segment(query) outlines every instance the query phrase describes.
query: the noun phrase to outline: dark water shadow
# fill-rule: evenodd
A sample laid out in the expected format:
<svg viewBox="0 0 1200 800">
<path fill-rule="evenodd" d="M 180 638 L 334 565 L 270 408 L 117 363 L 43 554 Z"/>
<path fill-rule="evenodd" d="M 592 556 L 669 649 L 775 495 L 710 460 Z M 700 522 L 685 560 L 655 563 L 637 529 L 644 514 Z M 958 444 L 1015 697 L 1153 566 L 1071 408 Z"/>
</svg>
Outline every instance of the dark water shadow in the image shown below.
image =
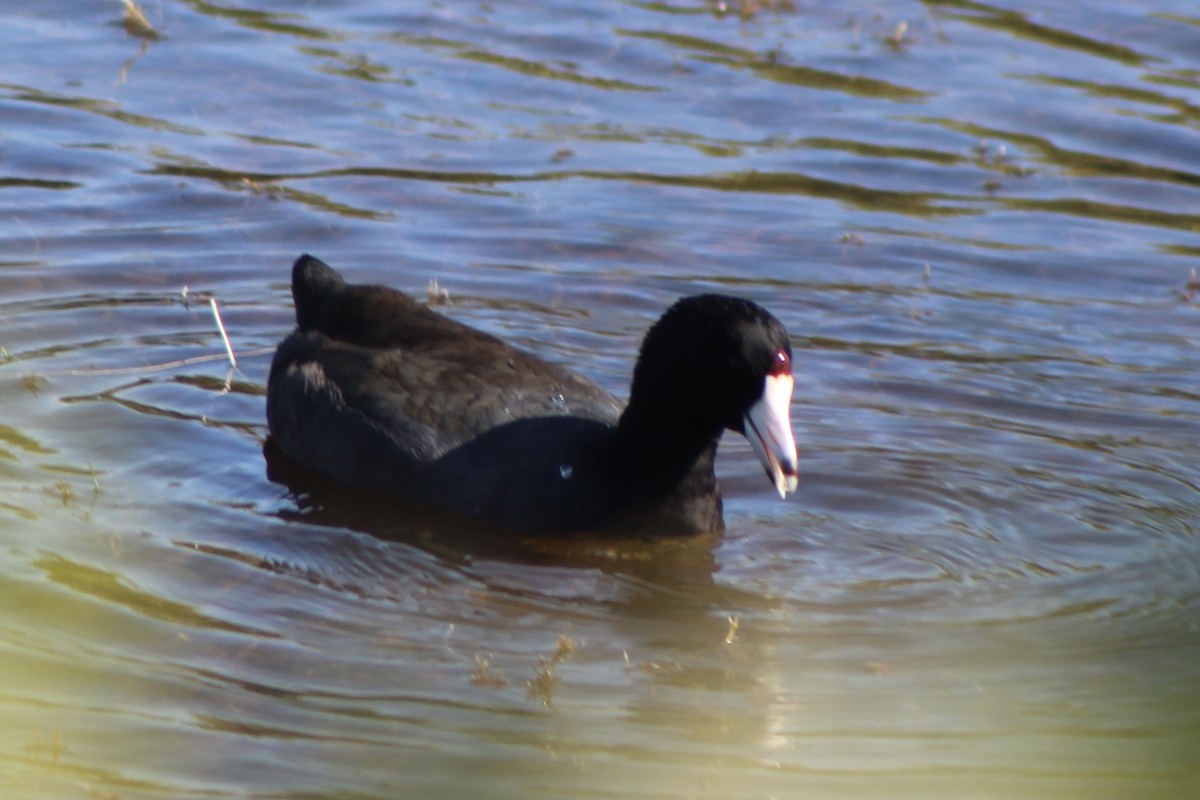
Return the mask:
<svg viewBox="0 0 1200 800">
<path fill-rule="evenodd" d="M 773 726 L 771 705 L 757 702 L 763 687 L 778 684 L 781 667 L 772 636 L 759 630 L 743 637 L 741 619 L 750 618 L 758 629 L 775 600 L 716 580 L 719 533 L 680 538 L 624 538 L 620 536 L 524 537 L 470 520 L 339 485 L 292 463 L 268 440 L 263 449 L 269 479 L 288 488 L 297 508 L 276 512 L 280 518 L 333 529 L 346 529 L 419 550 L 486 589 L 475 609 L 525 609 L 517 613 L 497 610 L 486 624 L 510 631 L 515 652 L 500 655 L 492 675 L 486 658 L 476 665 L 470 679 L 474 685 L 504 685 L 512 675 L 519 675 L 517 654 L 530 639 L 555 640 L 553 653 L 529 665 L 528 702 L 548 709 L 556 705 L 555 693 L 587 691 L 587 679 L 575 670 L 577 661 L 595 665 L 624 656 L 625 680 L 654 686 L 622 701 L 623 713 L 644 727 L 690 735 L 696 728 L 721 730 L 711 738 L 736 750 L 748 742 L 768 740 Z M 673 699 L 679 691 L 695 691 L 713 699 L 714 707 L 680 714 Z M 450 626 L 475 624 L 453 605 L 441 610 Z M 530 628 L 525 616 L 529 612 L 545 626 Z M 721 709 L 735 703 L 740 712 L 730 715 Z"/>
</svg>

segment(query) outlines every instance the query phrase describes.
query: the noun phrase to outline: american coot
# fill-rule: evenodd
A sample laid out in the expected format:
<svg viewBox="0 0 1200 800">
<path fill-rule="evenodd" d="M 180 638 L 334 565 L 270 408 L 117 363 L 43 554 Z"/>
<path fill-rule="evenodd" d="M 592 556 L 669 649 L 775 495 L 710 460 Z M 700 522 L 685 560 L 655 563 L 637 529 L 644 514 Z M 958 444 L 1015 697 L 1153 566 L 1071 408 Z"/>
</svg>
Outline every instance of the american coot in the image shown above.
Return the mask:
<svg viewBox="0 0 1200 800">
<path fill-rule="evenodd" d="M 474 518 L 495 527 L 531 534 L 610 531 L 671 535 L 723 529 L 721 494 L 713 469 L 718 440 L 724 428 L 746 435 L 781 497 L 797 487 L 797 454 L 788 414 L 792 391 L 792 350 L 784 326 L 760 306 L 744 299 L 708 294 L 680 299 L 651 327 L 642 344 L 626 406 L 588 379 L 441 315 L 388 287 L 346 284 L 339 272 L 306 254 L 293 265 L 292 284 L 298 328 L 280 344 L 270 370 L 267 403 L 268 427 L 277 446 L 291 460 L 345 484 Z"/>
</svg>

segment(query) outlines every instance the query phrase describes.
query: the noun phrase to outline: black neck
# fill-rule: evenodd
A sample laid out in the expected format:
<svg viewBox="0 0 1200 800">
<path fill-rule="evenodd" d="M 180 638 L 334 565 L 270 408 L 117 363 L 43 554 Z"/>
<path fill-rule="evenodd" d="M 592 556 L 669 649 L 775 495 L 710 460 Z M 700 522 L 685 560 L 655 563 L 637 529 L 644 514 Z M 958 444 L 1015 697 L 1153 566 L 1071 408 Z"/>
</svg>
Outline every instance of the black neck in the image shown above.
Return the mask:
<svg viewBox="0 0 1200 800">
<path fill-rule="evenodd" d="M 698 428 L 661 415 L 644 415 L 627 408 L 604 450 L 602 461 L 614 488 L 614 505 L 646 519 L 648 527 L 658 527 L 661 533 L 696 533 L 722 529 L 721 498 L 714 470 L 715 457 L 721 429 Z"/>
</svg>

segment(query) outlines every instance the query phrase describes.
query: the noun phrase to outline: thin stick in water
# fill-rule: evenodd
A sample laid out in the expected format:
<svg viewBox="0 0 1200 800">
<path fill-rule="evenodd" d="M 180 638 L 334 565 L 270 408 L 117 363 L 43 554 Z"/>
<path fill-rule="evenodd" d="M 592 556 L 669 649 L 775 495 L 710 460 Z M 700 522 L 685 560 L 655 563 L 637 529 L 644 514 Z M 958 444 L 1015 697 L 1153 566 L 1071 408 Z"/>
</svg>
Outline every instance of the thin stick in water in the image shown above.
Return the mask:
<svg viewBox="0 0 1200 800">
<path fill-rule="evenodd" d="M 217 327 L 223 341 L 231 366 L 236 369 L 237 363 L 231 343 L 224 326 L 220 315 L 215 297 L 210 297 L 209 302 Z"/>
</svg>

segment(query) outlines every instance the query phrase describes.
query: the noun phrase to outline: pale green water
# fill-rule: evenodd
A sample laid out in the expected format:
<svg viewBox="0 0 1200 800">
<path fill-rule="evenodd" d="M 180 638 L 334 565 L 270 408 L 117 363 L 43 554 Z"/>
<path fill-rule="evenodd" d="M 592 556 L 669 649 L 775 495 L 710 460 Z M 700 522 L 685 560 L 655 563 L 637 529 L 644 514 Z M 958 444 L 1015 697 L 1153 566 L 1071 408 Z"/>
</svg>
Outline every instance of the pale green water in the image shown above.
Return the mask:
<svg viewBox="0 0 1200 800">
<path fill-rule="evenodd" d="M 962 2 L 796 3 L 742 15 L 705 2 L 564 4 L 309 2 L 248 5 L 169 0 L 145 5 L 158 40 L 126 33 L 119 3 L 41 2 L 0 11 L 0 798 L 143 798 L 1183 798 L 1200 795 L 1200 282 L 1200 17 L 1191 2 L 1115 2 L 1092 8 Z M 359 279 L 424 293 L 432 278 L 451 293 L 447 313 L 574 366 L 621 395 L 642 330 L 678 295 L 717 288 L 764 302 L 793 332 L 799 378 L 793 416 L 803 461 L 799 497 L 778 502 L 743 441 L 721 448 L 729 530 L 723 538 L 587 557 L 485 543 L 406 509 L 363 509 L 355 498 L 318 512 L 267 476 L 262 395 L 271 348 L 292 326 L 287 268 L 306 249 Z M 232 376 L 203 293 L 216 295 L 240 361 Z"/>
</svg>

